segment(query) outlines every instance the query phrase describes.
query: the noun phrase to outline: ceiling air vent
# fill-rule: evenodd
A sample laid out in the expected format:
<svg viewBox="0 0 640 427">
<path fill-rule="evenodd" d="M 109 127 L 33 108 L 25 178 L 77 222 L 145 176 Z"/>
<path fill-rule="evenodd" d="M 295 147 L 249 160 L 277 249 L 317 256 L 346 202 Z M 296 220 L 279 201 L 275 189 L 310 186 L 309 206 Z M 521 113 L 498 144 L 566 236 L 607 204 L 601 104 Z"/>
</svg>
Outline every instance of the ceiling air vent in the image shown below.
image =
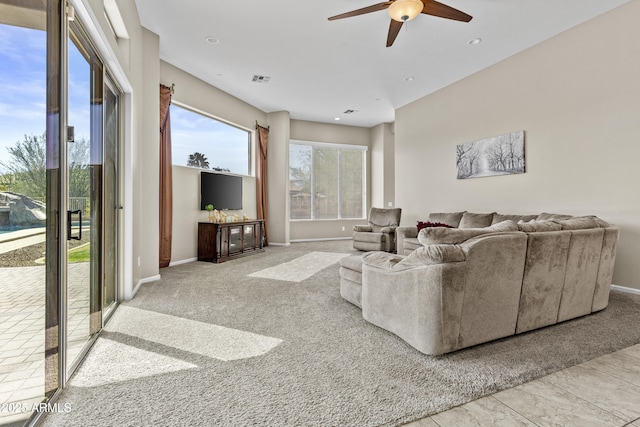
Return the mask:
<svg viewBox="0 0 640 427">
<path fill-rule="evenodd" d="M 346 111 L 345 109 L 344 114 L 351 114 L 357 112 L 357 110 L 349 109 L 347 110 Z"/>
<path fill-rule="evenodd" d="M 260 83 L 268 83 L 271 77 L 259 75 L 254 75 L 252 79 L 253 82 Z"/>
</svg>

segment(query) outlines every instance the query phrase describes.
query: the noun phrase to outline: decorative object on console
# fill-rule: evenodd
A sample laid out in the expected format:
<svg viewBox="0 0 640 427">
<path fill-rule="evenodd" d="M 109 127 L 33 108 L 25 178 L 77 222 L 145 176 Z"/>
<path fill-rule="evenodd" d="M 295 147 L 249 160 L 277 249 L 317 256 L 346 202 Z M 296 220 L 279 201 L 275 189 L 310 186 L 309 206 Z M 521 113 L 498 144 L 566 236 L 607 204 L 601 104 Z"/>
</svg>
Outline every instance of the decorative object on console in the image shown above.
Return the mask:
<svg viewBox="0 0 640 427">
<path fill-rule="evenodd" d="M 208 218 L 209 222 L 213 222 L 215 221 L 215 217 L 213 213 L 212 213 L 214 210 L 214 208 L 212 204 L 209 204 L 205 206 L 205 209 L 208 213 Z"/>
<path fill-rule="evenodd" d="M 461 179 L 523 173 L 525 169 L 524 131 L 519 131 L 490 138 L 456 146 L 457 179 Z"/>
</svg>

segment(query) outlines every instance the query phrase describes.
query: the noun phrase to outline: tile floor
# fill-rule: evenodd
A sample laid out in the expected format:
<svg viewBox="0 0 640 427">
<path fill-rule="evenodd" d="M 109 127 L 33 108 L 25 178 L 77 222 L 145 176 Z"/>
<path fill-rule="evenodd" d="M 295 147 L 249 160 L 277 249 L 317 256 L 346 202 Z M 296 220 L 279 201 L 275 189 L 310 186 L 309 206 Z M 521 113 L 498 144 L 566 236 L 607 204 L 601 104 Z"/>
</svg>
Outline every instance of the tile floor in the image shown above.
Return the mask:
<svg viewBox="0 0 640 427">
<path fill-rule="evenodd" d="M 405 425 L 407 427 L 511 426 L 614 427 L 640 427 L 640 344 L 590 361 L 515 387 Z"/>
</svg>

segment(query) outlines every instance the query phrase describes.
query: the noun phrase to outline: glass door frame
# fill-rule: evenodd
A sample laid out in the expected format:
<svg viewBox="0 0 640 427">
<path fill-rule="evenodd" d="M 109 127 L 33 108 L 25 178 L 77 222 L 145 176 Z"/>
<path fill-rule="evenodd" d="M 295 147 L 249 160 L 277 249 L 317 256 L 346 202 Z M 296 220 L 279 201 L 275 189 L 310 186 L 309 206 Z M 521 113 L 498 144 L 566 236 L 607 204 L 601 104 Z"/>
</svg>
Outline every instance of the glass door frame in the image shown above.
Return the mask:
<svg viewBox="0 0 640 427">
<path fill-rule="evenodd" d="M 70 377 L 95 341 L 107 318 L 102 311 L 102 275 L 100 271 L 96 288 L 91 294 L 91 321 L 90 336 L 77 362 L 68 367 L 67 358 L 68 308 L 68 259 L 67 236 L 70 231 L 66 216 L 69 206 L 69 198 L 67 145 L 68 113 L 68 44 L 72 31 L 92 53 L 92 59 L 100 62 L 101 75 L 99 81 L 103 88 L 109 82 L 109 87 L 118 97 L 117 113 L 118 125 L 117 161 L 119 170 L 116 187 L 120 190 L 122 183 L 121 166 L 122 116 L 122 91 L 108 74 L 105 63 L 80 22 L 70 22 L 73 15 L 72 8 L 65 0 L 46 0 L 47 4 L 47 185 L 47 224 L 46 228 L 47 253 L 54 255 L 46 257 L 45 348 L 45 402 L 53 401 L 66 385 Z M 109 307 L 108 315 L 112 314 L 120 299 L 120 289 L 122 281 L 122 214 L 117 214 L 116 242 L 118 257 L 116 264 L 115 303 Z M 100 151 L 104 143 L 104 126 L 100 124 Z M 43 414 L 35 412 L 29 422 L 36 422 Z M 101 223 L 99 232 L 101 245 L 105 231 Z M 99 250 L 100 264 L 103 264 L 104 253 Z M 121 190 L 116 197 L 121 208 Z M 98 118 L 102 122 L 104 115 L 103 108 Z"/>
<path fill-rule="evenodd" d="M 106 307 L 104 305 L 104 294 L 101 302 L 102 312 L 102 325 L 106 324 L 115 311 L 120 302 L 121 290 L 121 285 L 123 282 L 123 261 L 122 263 L 124 237 L 123 232 L 123 203 L 122 196 L 124 192 L 122 186 L 123 181 L 122 168 L 124 163 L 122 159 L 123 124 L 123 111 L 122 107 L 123 97 L 123 92 L 105 65 L 103 81 L 105 88 L 104 92 L 109 91 L 113 92 L 116 96 L 115 114 L 117 121 L 117 125 L 116 136 L 117 140 L 114 157 L 116 173 L 115 194 L 116 207 L 115 222 L 116 230 L 114 230 L 115 246 L 115 257 L 114 261 L 115 265 L 114 285 L 114 302 Z M 107 154 L 106 145 L 106 136 L 107 128 L 106 121 L 107 109 L 103 108 L 103 145 L 103 157 L 106 163 Z M 105 221 L 103 229 L 104 235 L 108 232 Z M 102 259 L 105 270 L 107 265 L 106 259 Z M 106 257 L 106 247 L 103 253 L 103 258 Z M 103 243 L 107 241 L 106 236 L 103 236 Z M 105 210 L 108 209 L 105 202 L 103 206 Z M 105 190 L 108 184 L 104 179 Z M 103 212 L 103 218 L 107 217 Z M 106 166 L 102 170 L 106 170 Z"/>
</svg>

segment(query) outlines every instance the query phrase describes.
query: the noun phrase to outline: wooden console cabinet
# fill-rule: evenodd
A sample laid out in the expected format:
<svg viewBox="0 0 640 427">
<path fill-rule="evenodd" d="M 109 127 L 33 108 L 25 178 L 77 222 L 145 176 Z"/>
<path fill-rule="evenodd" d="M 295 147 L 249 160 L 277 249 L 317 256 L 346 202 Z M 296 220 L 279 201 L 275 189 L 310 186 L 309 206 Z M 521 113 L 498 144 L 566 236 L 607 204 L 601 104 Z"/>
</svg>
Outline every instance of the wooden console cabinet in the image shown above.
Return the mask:
<svg viewBox="0 0 640 427">
<path fill-rule="evenodd" d="M 264 251 L 263 242 L 263 235 L 264 219 L 220 223 L 202 222 L 198 222 L 198 260 L 218 263 Z"/>
</svg>

